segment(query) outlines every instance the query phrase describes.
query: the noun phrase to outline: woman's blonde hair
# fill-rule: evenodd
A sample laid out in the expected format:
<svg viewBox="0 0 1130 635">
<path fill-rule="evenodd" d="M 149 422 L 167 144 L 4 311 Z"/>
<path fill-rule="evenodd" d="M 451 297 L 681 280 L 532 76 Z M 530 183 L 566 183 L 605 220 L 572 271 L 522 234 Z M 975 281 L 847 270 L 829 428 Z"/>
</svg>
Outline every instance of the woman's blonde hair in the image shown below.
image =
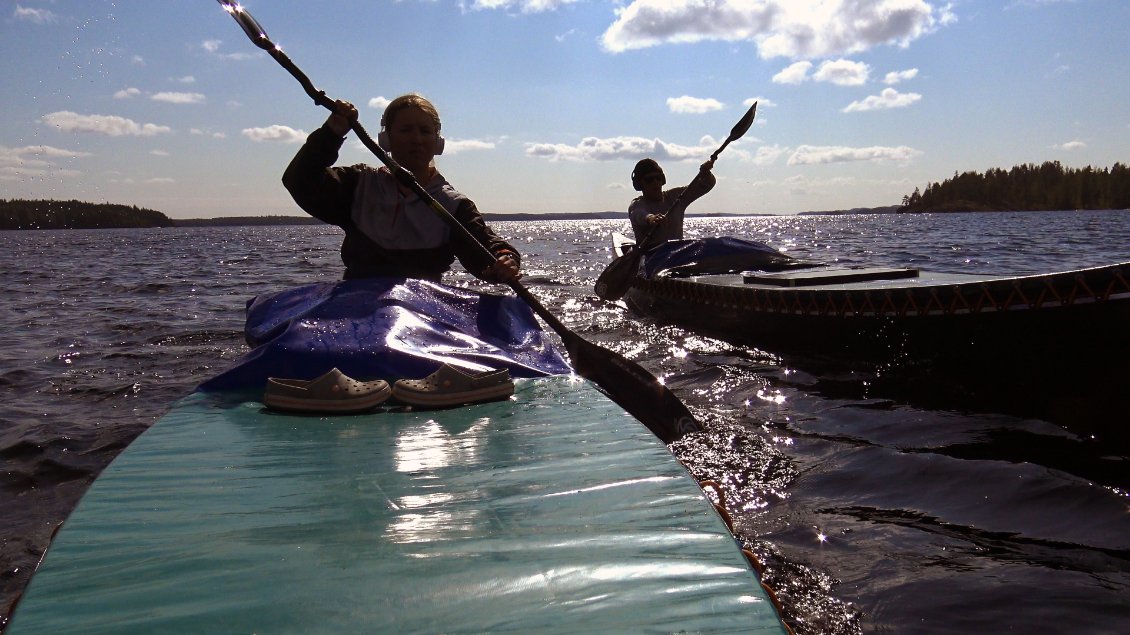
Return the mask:
<svg viewBox="0 0 1130 635">
<path fill-rule="evenodd" d="M 426 98 L 416 93 L 410 93 L 398 97 L 391 101 L 386 107 L 381 119 L 381 127 L 387 127 L 394 120 L 396 115 L 400 112 L 410 107 L 414 107 L 418 108 L 424 112 L 432 119 L 435 126 L 435 130 L 438 134 L 441 128 L 441 123 L 438 111 L 434 105 Z"/>
</svg>

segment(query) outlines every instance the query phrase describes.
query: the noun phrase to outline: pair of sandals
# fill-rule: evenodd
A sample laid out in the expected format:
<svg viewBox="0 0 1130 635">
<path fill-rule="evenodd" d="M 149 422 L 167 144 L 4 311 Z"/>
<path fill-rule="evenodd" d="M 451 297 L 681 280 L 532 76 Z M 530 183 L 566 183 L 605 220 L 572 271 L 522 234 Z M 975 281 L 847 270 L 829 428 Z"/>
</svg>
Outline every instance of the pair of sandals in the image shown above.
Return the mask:
<svg viewBox="0 0 1130 635">
<path fill-rule="evenodd" d="M 264 404 L 269 408 L 282 411 L 334 413 L 345 414 L 361 412 L 371 409 L 391 398 L 405 405 L 433 408 L 441 408 L 508 398 L 515 390 L 507 369 L 474 373 L 445 364 L 426 378 L 416 380 L 404 379 L 398 380 L 391 386 L 384 380 L 360 381 L 350 378 L 336 368 L 312 380 L 269 378 L 264 395 Z"/>
</svg>

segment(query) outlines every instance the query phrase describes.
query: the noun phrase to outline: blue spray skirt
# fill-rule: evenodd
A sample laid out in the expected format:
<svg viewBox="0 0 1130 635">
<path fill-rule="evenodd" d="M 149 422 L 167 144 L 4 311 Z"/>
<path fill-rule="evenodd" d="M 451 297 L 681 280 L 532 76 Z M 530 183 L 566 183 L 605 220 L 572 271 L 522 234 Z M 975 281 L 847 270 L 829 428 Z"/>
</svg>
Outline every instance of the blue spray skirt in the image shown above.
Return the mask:
<svg viewBox="0 0 1130 635">
<path fill-rule="evenodd" d="M 382 378 L 389 380 L 424 377 L 446 362 L 473 371 L 507 368 L 512 377 L 535 377 L 571 373 L 570 366 L 545 335 L 528 306 L 518 298 L 479 293 L 427 281 L 398 278 L 375 278 L 309 285 L 257 297 L 249 301 L 245 335 L 253 349 L 232 368 L 198 386 L 204 392 L 243 392 L 261 390 L 270 376 L 312 380 L 335 366 L 350 377 L 364 380 Z"/>
</svg>

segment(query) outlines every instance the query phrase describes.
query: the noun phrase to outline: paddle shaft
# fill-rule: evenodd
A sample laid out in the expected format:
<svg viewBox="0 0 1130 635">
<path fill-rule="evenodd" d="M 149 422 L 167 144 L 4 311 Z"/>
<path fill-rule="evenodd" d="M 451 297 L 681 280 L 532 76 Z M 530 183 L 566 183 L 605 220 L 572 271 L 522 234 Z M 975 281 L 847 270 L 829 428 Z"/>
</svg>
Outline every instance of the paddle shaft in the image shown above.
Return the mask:
<svg viewBox="0 0 1130 635">
<path fill-rule="evenodd" d="M 506 282 L 522 300 L 557 333 L 562 340 L 578 374 L 592 381 L 666 443 L 676 441 L 688 432 L 700 430 L 701 426 L 682 402 L 653 376 L 636 363 L 618 354 L 588 342 L 569 329 L 554 315 L 516 278 Z M 374 141 L 358 121 L 351 121 L 351 127 L 363 144 L 386 166 L 400 183 L 414 193 L 448 224 L 458 240 L 478 246 L 488 263 L 495 261 L 495 256 L 481 243 L 431 195 L 424 189 L 411 172 L 401 166 Z M 336 113 L 336 102 L 314 86 L 306 74 L 268 38 L 264 30 L 247 11 L 231 0 L 217 0 L 240 25 L 255 45 L 264 50 L 295 78 L 316 104 Z"/>
</svg>

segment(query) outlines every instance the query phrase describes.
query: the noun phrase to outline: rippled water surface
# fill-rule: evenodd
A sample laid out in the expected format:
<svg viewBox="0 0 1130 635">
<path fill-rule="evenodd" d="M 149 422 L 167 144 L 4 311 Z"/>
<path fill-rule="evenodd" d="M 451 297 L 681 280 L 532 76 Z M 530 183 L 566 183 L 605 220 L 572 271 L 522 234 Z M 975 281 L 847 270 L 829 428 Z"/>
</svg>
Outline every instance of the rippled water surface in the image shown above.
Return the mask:
<svg viewBox="0 0 1130 635">
<path fill-rule="evenodd" d="M 1130 417 L 1119 401 L 1097 394 L 1052 397 L 1062 407 L 1034 413 L 1007 407 L 974 409 L 943 386 L 925 388 L 936 397 L 925 402 L 884 391 L 867 372 L 847 366 L 791 360 L 645 319 L 595 299 L 591 284 L 610 258 L 608 236 L 627 227 L 617 221 L 497 222 L 493 225 L 523 250 L 527 286 L 575 332 L 637 360 L 667 383 L 709 426 L 672 447 L 695 476 L 720 482 L 742 540 L 768 565 L 764 577 L 776 590 L 797 633 L 1124 633 L 1130 620 L 1130 452 L 1124 441 Z M 4 405 L 0 412 L 0 617 L 6 615 L 57 527 L 101 468 L 178 399 L 247 351 L 242 336 L 244 302 L 257 294 L 340 277 L 338 229 L 297 226 L 131 230 L 0 232 L 0 386 Z M 688 234 L 732 234 L 758 239 L 798 257 L 829 262 L 915 267 L 955 272 L 1038 273 L 1130 260 L 1130 212 L 793 217 L 688 220 Z M 1129 351 L 1111 351 L 1111 377 L 1130 377 Z M 458 272 L 448 282 L 474 286 L 480 283 Z M 1072 374 L 1049 359 L 1048 373 Z"/>
</svg>

